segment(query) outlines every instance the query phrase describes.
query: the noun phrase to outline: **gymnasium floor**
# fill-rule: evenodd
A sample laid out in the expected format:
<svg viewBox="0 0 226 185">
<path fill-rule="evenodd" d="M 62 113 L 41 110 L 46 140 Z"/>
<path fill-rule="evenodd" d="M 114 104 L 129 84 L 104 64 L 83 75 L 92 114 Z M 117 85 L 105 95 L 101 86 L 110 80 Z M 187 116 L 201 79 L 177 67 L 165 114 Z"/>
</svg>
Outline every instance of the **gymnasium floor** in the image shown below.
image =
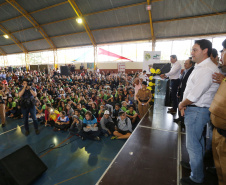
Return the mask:
<svg viewBox="0 0 226 185">
<path fill-rule="evenodd" d="M 67 132 L 54 132 L 51 127 L 40 126 L 40 135 L 35 135 L 32 122 L 30 125 L 30 134 L 27 138 L 24 134 L 23 120 L 15 120 L 7 118 L 7 125 L 4 129 L 0 127 L 0 159 L 25 145 L 29 145 L 33 150 L 41 159 L 47 165 L 48 169 L 44 175 L 33 184 L 36 185 L 59 185 L 57 184 L 68 185 L 76 184 L 81 185 L 94 185 L 98 180 L 116 155 L 125 142 L 124 140 L 112 140 L 109 138 L 104 138 L 100 141 L 82 140 L 76 136 L 70 137 Z M 57 146 L 62 147 L 57 149 L 42 151 L 49 147 L 52 143 Z"/>
<path fill-rule="evenodd" d="M 60 184 L 67 185 L 95 185 L 96 183 L 102 185 L 114 185 L 123 182 L 123 185 L 131 185 L 147 184 L 159 185 L 160 181 L 162 185 L 179 185 L 180 178 L 184 176 L 189 176 L 190 171 L 182 168 L 179 164 L 180 160 L 189 161 L 185 145 L 186 137 L 185 133 L 181 132 L 179 126 L 172 119 L 178 117 L 167 113 L 167 107 L 165 107 L 163 99 L 156 99 L 154 109 L 149 111 L 141 121 L 136 129 L 124 146 L 125 140 L 112 140 L 109 138 L 102 138 L 102 141 L 81 140 L 76 136 L 71 137 L 65 132 L 53 132 L 51 127 L 44 127 L 43 124 L 40 128 L 41 133 L 37 136 L 34 134 L 33 125 L 30 126 L 31 133 L 27 138 L 24 134 L 24 129 L 22 125 L 22 120 L 15 120 L 7 119 L 7 125 L 4 129 L 0 128 L 0 159 L 27 144 L 33 149 L 48 167 L 47 172 L 33 185 L 56 185 Z M 206 172 L 205 185 L 217 185 L 217 177 L 207 173 Z M 55 144 L 56 146 L 61 148 L 51 150 L 42 151 L 48 148 L 51 144 Z M 212 161 L 205 161 L 206 165 L 211 165 Z"/>
</svg>

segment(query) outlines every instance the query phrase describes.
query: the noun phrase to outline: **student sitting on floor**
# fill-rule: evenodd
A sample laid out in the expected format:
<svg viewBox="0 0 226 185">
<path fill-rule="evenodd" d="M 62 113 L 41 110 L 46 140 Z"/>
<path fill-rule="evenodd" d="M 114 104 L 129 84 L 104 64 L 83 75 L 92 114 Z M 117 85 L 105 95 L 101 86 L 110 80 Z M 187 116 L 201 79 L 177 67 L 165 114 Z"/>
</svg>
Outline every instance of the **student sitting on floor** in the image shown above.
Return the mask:
<svg viewBox="0 0 226 185">
<path fill-rule="evenodd" d="M 5 113 L 6 111 L 6 116 L 13 117 L 13 115 L 15 112 L 16 106 L 16 102 L 14 102 L 12 97 L 10 96 L 9 96 L 6 104 L 6 108 Z"/>
<path fill-rule="evenodd" d="M 132 125 L 132 129 L 134 130 L 139 122 L 140 120 L 138 116 L 138 115 L 134 109 L 133 105 L 130 105 L 129 108 L 130 109 L 126 111 L 126 115 L 131 121 Z"/>
<path fill-rule="evenodd" d="M 129 138 L 132 132 L 132 125 L 130 120 L 127 116 L 126 118 L 126 113 L 123 111 L 119 113 L 120 117 L 119 115 L 117 122 L 117 126 L 116 124 L 117 128 L 116 131 L 113 132 L 114 136 L 113 135 L 112 139 L 125 139 Z"/>
<path fill-rule="evenodd" d="M 107 109 L 106 111 L 105 109 L 104 116 L 101 118 L 100 123 L 102 130 L 101 130 L 103 135 L 106 137 L 112 134 L 115 130 L 115 125 L 110 115 L 110 113 Z"/>
<path fill-rule="evenodd" d="M 79 135 L 82 130 L 82 120 L 79 119 L 78 116 L 74 115 L 72 117 L 72 122 L 71 126 L 69 130 L 71 135 L 75 135 L 79 136 Z"/>
<path fill-rule="evenodd" d="M 51 106 L 52 105 L 48 103 L 46 104 L 45 115 L 45 126 L 49 126 L 47 125 L 54 126 L 55 124 L 55 119 L 57 118 L 57 114 L 55 118 L 54 115 L 53 117 L 54 111 Z"/>
<path fill-rule="evenodd" d="M 54 131 L 61 130 L 62 130 L 66 131 L 69 127 L 69 119 L 66 115 L 66 112 L 64 111 L 63 110 L 60 114 L 60 115 L 55 123 L 55 126 Z"/>
<path fill-rule="evenodd" d="M 122 111 L 126 112 L 127 110 L 127 104 L 124 100 L 122 103 L 122 108 L 121 106 Z"/>
<path fill-rule="evenodd" d="M 113 121 L 116 122 L 118 118 L 119 114 L 119 112 L 121 112 L 122 111 L 119 104 L 117 102 L 115 105 L 115 109 L 113 111 Z"/>
<path fill-rule="evenodd" d="M 83 120 L 83 116 L 80 115 L 80 110 L 79 109 L 75 109 L 74 114 L 74 115 L 79 116 L 77 117 L 81 120 Z"/>
<path fill-rule="evenodd" d="M 15 109 L 15 112 L 12 117 L 15 119 L 19 119 L 23 118 L 23 115 L 21 111 L 21 107 L 18 102 L 17 105 Z"/>
<path fill-rule="evenodd" d="M 85 118 L 83 120 L 83 128 L 81 132 L 82 140 L 87 139 L 100 140 L 100 130 L 98 126 L 97 120 L 92 114 L 90 111 L 87 111 L 85 114 Z"/>
</svg>

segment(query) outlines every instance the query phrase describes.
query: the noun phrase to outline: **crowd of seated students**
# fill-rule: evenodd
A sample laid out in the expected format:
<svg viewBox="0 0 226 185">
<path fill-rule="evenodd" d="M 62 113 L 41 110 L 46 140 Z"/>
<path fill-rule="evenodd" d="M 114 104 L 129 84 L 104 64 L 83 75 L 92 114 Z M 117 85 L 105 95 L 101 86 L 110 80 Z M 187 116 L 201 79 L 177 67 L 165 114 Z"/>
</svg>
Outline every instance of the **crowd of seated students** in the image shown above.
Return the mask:
<svg viewBox="0 0 226 185">
<path fill-rule="evenodd" d="M 36 90 L 37 94 L 36 101 L 36 115 L 40 124 L 44 124 L 46 127 L 51 126 L 55 132 L 60 130 L 64 131 L 68 131 L 72 134 L 81 137 L 81 139 L 87 139 L 100 140 L 101 136 L 110 137 L 113 139 L 124 139 L 128 138 L 140 120 L 137 110 L 133 84 L 133 76 L 122 73 L 98 73 L 90 72 L 84 73 L 74 72 L 69 76 L 65 76 L 56 71 L 51 71 L 50 74 L 34 71 L 24 72 L 18 71 L 15 73 L 6 73 L 7 78 L 2 77 L 0 86 L 2 86 L 3 93 L 7 98 L 5 102 L 5 107 L 6 116 L 16 119 L 20 119 L 23 118 L 20 108 L 20 100 L 18 96 L 18 92 L 22 85 L 22 79 L 28 79 Z"/>
</svg>

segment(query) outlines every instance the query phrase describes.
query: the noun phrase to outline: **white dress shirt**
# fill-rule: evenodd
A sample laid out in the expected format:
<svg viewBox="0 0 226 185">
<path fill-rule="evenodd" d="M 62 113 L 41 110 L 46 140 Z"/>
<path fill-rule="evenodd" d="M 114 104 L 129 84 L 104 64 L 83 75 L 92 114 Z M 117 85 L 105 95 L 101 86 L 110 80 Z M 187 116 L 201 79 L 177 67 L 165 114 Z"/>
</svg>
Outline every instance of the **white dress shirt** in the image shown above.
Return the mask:
<svg viewBox="0 0 226 185">
<path fill-rule="evenodd" d="M 195 103 L 192 104 L 195 105 L 199 107 L 210 107 L 212 101 L 218 89 L 219 85 L 220 84 L 214 83 L 213 84 L 212 76 L 215 72 L 219 73 L 219 70 L 217 66 L 212 62 L 210 58 L 206 59 L 200 63 L 195 65 L 194 69 L 188 79 L 186 88 L 184 92 L 183 100 L 187 99 Z"/>
<path fill-rule="evenodd" d="M 180 63 L 177 61 L 176 62 L 172 64 L 172 66 L 171 70 L 167 73 L 164 74 L 168 77 L 170 78 L 168 79 L 178 79 L 180 75 L 181 71 L 181 67 L 182 68 Z"/>
</svg>

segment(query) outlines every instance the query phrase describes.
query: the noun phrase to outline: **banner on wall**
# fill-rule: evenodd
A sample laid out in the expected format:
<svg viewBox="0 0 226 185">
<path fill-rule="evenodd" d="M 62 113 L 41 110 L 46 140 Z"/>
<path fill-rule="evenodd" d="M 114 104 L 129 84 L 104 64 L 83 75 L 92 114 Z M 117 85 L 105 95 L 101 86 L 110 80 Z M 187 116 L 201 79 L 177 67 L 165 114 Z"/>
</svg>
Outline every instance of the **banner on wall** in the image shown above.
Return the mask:
<svg viewBox="0 0 226 185">
<path fill-rule="evenodd" d="M 118 72 L 125 72 L 125 63 L 118 63 Z"/>
<path fill-rule="evenodd" d="M 143 70 L 146 70 L 147 74 L 150 74 L 149 65 L 151 64 L 160 62 L 161 55 L 161 51 L 144 51 L 143 67 Z"/>
<path fill-rule="evenodd" d="M 94 63 L 87 63 L 87 70 L 94 70 Z"/>
</svg>

